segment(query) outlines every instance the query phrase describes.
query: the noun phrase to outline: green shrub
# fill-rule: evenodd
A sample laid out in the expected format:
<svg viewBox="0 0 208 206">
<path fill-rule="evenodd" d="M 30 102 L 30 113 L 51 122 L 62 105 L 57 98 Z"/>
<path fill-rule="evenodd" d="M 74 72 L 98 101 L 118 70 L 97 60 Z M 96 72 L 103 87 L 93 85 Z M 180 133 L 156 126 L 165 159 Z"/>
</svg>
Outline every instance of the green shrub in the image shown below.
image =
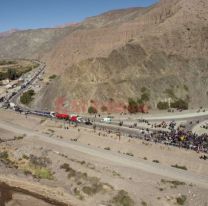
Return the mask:
<svg viewBox="0 0 208 206">
<path fill-rule="evenodd" d="M 120 190 L 117 195 L 113 198 L 112 203 L 116 206 L 134 206 L 134 202 L 131 198 L 126 191 L 122 190 Z"/>
<path fill-rule="evenodd" d="M 177 197 L 176 200 L 177 204 L 180 205 L 184 205 L 186 201 L 187 197 L 184 195 L 180 196 L 182 197 Z"/>
<path fill-rule="evenodd" d="M 147 94 L 146 92 L 141 95 L 141 99 L 144 103 L 145 102 L 149 101 L 150 97 L 148 92 Z"/>
<path fill-rule="evenodd" d="M 93 183 L 91 186 L 84 186 L 82 189 L 84 193 L 90 196 L 91 196 L 98 193 L 103 190 L 103 184 L 98 182 Z"/>
<path fill-rule="evenodd" d="M 187 167 L 185 166 L 180 166 L 176 164 L 175 165 L 171 165 L 171 167 L 174 167 L 180 169 L 187 170 Z"/>
<path fill-rule="evenodd" d="M 179 99 L 175 100 L 175 101 L 171 103 L 171 107 L 174 108 L 186 110 L 188 109 L 188 102 L 185 101 L 181 99 Z"/>
<path fill-rule="evenodd" d="M 129 152 L 127 152 L 126 155 L 134 157 L 133 156 L 135 155 L 133 153 Z"/>
<path fill-rule="evenodd" d="M 36 167 L 34 170 L 34 173 L 35 177 L 42 179 L 46 179 L 51 180 L 53 179 L 53 175 L 49 169 L 43 167 L 39 168 Z"/>
<path fill-rule="evenodd" d="M 157 107 L 159 110 L 165 110 L 169 108 L 169 106 L 168 102 L 160 102 L 162 101 L 158 102 Z"/>
<path fill-rule="evenodd" d="M 147 203 L 144 201 L 142 201 L 141 204 L 143 206 L 147 206 Z"/>
<path fill-rule="evenodd" d="M 88 113 L 91 114 L 96 114 L 97 113 L 97 109 L 95 107 L 91 106 L 88 108 Z"/>
<path fill-rule="evenodd" d="M 185 89 L 188 93 L 189 89 L 188 86 L 184 84 L 184 91 Z"/>
<path fill-rule="evenodd" d="M 9 156 L 7 151 L 2 151 L 4 152 L 0 152 L 0 159 L 8 159 Z"/>
<path fill-rule="evenodd" d="M 16 80 L 14 79 L 18 78 L 16 70 L 12 68 L 9 68 L 7 71 L 7 75 L 10 80 Z"/>
<path fill-rule="evenodd" d="M 20 102 L 23 104 L 28 105 L 33 99 L 33 97 L 35 94 L 34 90 L 28 90 L 27 92 L 23 93 L 21 97 L 20 98 Z"/>
<path fill-rule="evenodd" d="M 49 79 L 51 80 L 56 78 L 58 76 L 54 74 L 50 76 Z"/>
<path fill-rule="evenodd" d="M 134 99 L 130 98 L 129 97 L 128 104 L 128 109 L 129 113 L 137 113 L 138 111 L 138 107 L 137 103 Z"/>
<path fill-rule="evenodd" d="M 177 188 L 177 186 L 187 185 L 185 184 L 187 183 L 176 180 L 169 180 L 161 179 L 161 183 L 166 184 L 170 184 L 171 186 L 169 187 L 173 188 Z"/>
<path fill-rule="evenodd" d="M 16 61 L 8 60 L 0 60 L 0 65 L 7 65 L 12 64 L 16 64 Z"/>
</svg>

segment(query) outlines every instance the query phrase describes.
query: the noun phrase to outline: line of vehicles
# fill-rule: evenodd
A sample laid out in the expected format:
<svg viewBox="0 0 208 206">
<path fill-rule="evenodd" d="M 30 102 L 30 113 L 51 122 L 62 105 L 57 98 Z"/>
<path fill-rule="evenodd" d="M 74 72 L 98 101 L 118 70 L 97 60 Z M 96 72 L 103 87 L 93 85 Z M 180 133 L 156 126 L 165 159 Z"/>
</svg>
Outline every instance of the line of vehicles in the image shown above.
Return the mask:
<svg viewBox="0 0 208 206">
<path fill-rule="evenodd" d="M 83 123 L 87 125 L 92 125 L 92 120 L 89 119 L 91 118 L 83 117 L 82 117 L 76 114 L 69 114 L 71 115 L 64 113 L 60 113 L 52 111 L 50 112 L 47 111 L 29 110 L 22 108 L 19 106 L 18 106 L 12 102 L 10 102 L 8 108 L 10 108 L 15 111 L 21 113 L 23 112 L 26 115 L 30 114 L 44 117 L 56 119 L 69 121 L 75 123 Z M 102 118 L 101 122 L 107 123 L 111 123 L 112 119 L 111 117 L 105 117 L 103 118 Z"/>
<path fill-rule="evenodd" d="M 75 123 L 83 123 L 87 125 L 92 125 L 92 120 L 91 122 L 89 118 L 85 118 L 78 116 L 80 115 L 73 114 L 69 115 L 69 114 L 54 112 L 52 112 L 33 110 L 28 109 L 21 106 L 16 103 L 18 96 L 20 96 L 23 92 L 27 90 L 30 85 L 35 81 L 35 79 L 39 78 L 40 74 L 44 71 L 45 66 L 46 65 L 40 62 L 36 61 L 35 62 L 39 63 L 39 68 L 32 74 L 28 74 L 24 76 L 26 77 L 20 77 L 24 80 L 22 84 L 16 88 L 16 91 L 11 93 L 10 95 L 5 98 L 3 98 L 1 99 L 2 105 L 3 108 L 7 109 L 9 108 L 17 112 L 23 113 L 26 115 L 30 114 L 34 115 L 41 116 L 49 118 L 53 118 L 62 120 L 66 120 Z M 107 118 L 105 118 L 104 117 L 103 122 L 111 122 L 111 119 Z"/>
<path fill-rule="evenodd" d="M 34 62 L 39 63 L 39 67 L 35 71 L 31 71 L 29 74 L 25 74 L 18 79 L 20 79 L 24 82 L 20 85 L 14 88 L 12 92 L 9 93 L 5 96 L 0 98 L 1 105 L 3 108 L 7 108 L 9 107 L 14 108 L 15 106 L 15 102 L 16 98 L 30 86 L 39 76 L 44 70 L 45 66 L 45 64 L 39 62 L 34 60 Z"/>
</svg>

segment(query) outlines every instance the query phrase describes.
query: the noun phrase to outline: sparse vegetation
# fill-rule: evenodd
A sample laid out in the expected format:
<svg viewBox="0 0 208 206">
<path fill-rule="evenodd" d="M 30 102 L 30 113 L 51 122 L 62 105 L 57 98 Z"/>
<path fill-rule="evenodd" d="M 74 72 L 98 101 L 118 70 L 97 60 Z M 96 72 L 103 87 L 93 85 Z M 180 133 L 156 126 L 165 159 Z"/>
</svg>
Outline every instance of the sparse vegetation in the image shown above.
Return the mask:
<svg viewBox="0 0 208 206">
<path fill-rule="evenodd" d="M 171 165 L 171 167 L 173 167 L 184 170 L 187 170 L 187 167 L 185 166 L 180 166 L 176 164 L 175 165 Z"/>
<path fill-rule="evenodd" d="M 152 162 L 156 163 L 160 163 L 159 160 L 153 160 Z"/>
<path fill-rule="evenodd" d="M 10 80 L 15 80 L 17 77 L 18 76 L 16 70 L 12 68 L 9 68 L 7 71 L 7 75 Z"/>
<path fill-rule="evenodd" d="M 4 151 L 0 152 L 0 161 L 4 163 L 7 167 L 12 168 L 18 168 L 14 161 L 12 161 L 9 157 L 9 155 L 7 151 Z"/>
<path fill-rule="evenodd" d="M 147 203 L 144 201 L 142 201 L 141 204 L 143 206 L 147 206 Z"/>
<path fill-rule="evenodd" d="M 29 156 L 28 156 L 24 154 L 23 153 L 22 158 L 28 160 L 29 158 Z"/>
<path fill-rule="evenodd" d="M 74 170 L 76 169 L 71 168 L 69 164 L 67 163 L 65 163 L 60 166 L 60 169 L 64 169 L 68 174 L 68 178 L 72 181 L 74 180 L 76 182 L 77 186 L 75 193 L 76 193 L 75 195 L 82 199 L 82 194 L 80 193 L 83 193 L 87 195 L 92 196 L 102 191 L 105 191 L 105 189 L 103 188 L 107 187 L 111 189 L 113 189 L 114 188 L 110 185 L 100 182 L 99 178 L 95 177 L 90 177 L 84 172 Z"/>
<path fill-rule="evenodd" d="M 104 106 L 104 104 L 101 108 L 102 113 L 103 112 L 107 112 L 108 110 L 107 106 Z"/>
<path fill-rule="evenodd" d="M 57 78 L 57 75 L 54 74 L 48 77 L 50 78 L 48 79 L 52 80 Z"/>
<path fill-rule="evenodd" d="M 184 100 L 180 99 L 179 99 L 175 100 L 175 101 L 171 103 L 171 107 L 174 108 L 186 110 L 188 109 L 188 102 Z"/>
<path fill-rule="evenodd" d="M 16 61 L 8 60 L 0 60 L 0 64 L 1 66 L 4 65 L 16 64 Z"/>
<path fill-rule="evenodd" d="M 106 147 L 103 149 L 107 150 L 111 150 L 111 148 L 110 147 Z"/>
<path fill-rule="evenodd" d="M 2 151 L 4 152 L 0 152 L 0 159 L 8 159 L 9 156 L 7 151 Z"/>
<path fill-rule="evenodd" d="M 178 205 L 184 205 L 186 201 L 187 197 L 184 195 L 181 196 L 176 198 L 176 201 Z"/>
<path fill-rule="evenodd" d="M 150 99 L 150 92 L 146 87 L 142 87 L 141 89 L 141 93 L 142 93 L 140 98 L 137 99 L 137 103 L 140 105 L 141 105 L 149 101 Z"/>
<path fill-rule="evenodd" d="M 121 176 L 118 172 L 114 171 L 112 172 L 113 174 L 113 176 L 117 176 L 120 177 Z"/>
<path fill-rule="evenodd" d="M 74 188 L 74 194 L 79 198 L 77 199 L 84 200 L 84 196 L 82 195 L 80 190 L 78 189 L 80 188 Z"/>
<path fill-rule="evenodd" d="M 173 181 L 169 180 L 161 179 L 161 183 L 166 184 L 170 184 L 171 186 L 169 187 L 173 188 L 177 188 L 177 186 L 187 185 L 185 184 L 187 183 L 179 181 L 175 180 L 171 180 Z"/>
<path fill-rule="evenodd" d="M 34 90 L 28 90 L 27 92 L 23 93 L 21 97 L 20 98 L 20 102 L 23 104 L 28 105 L 30 102 L 31 104 L 31 102 L 33 99 L 33 97 L 35 94 Z"/>
<path fill-rule="evenodd" d="M 45 179 L 52 180 L 54 178 L 53 175 L 53 174 L 50 169 L 47 168 L 47 165 L 52 162 L 47 158 L 45 157 L 39 157 L 32 155 L 30 155 L 29 158 L 27 156 L 23 156 L 26 157 L 24 158 L 30 161 L 23 167 L 24 172 L 27 176 L 29 174 L 33 175 L 33 177 L 41 179 Z"/>
<path fill-rule="evenodd" d="M 38 157 L 34 155 L 30 155 L 29 160 L 30 158 L 30 163 L 34 165 L 34 166 L 45 167 L 49 164 L 51 164 L 51 160 L 49 158 L 45 157 Z"/>
<path fill-rule="evenodd" d="M 91 196 L 98 193 L 103 190 L 103 184 L 99 182 L 96 182 L 94 183 L 90 186 L 84 186 L 82 189 L 84 193 L 90 196 Z"/>
<path fill-rule="evenodd" d="M 149 101 L 150 97 L 149 93 L 143 93 L 141 96 L 141 98 L 142 102 L 146 102 Z"/>
<path fill-rule="evenodd" d="M 20 140 L 24 138 L 26 136 L 24 135 L 18 135 L 20 136 L 16 136 L 15 135 L 14 140 Z"/>
<path fill-rule="evenodd" d="M 126 155 L 134 157 L 133 156 L 135 155 L 133 153 L 129 152 L 127 152 Z"/>
<path fill-rule="evenodd" d="M 40 167 L 35 167 L 33 170 L 33 174 L 36 178 L 45 179 L 51 180 L 53 179 L 53 175 L 49 169 L 48 168 Z"/>
<path fill-rule="evenodd" d="M 96 114 L 97 113 L 97 109 L 95 107 L 91 106 L 88 108 L 88 113 L 91 114 Z"/>
<path fill-rule="evenodd" d="M 169 108 L 169 106 L 168 102 L 160 102 L 162 101 L 158 102 L 157 107 L 159 110 L 165 110 Z"/>
<path fill-rule="evenodd" d="M 133 200 L 131 198 L 126 191 L 122 190 L 121 189 L 118 193 L 112 200 L 113 205 L 118 206 L 133 206 L 135 205 Z"/>
<path fill-rule="evenodd" d="M 130 98 L 128 100 L 128 109 L 129 113 L 137 113 L 138 111 L 138 107 L 137 103 L 134 99 Z"/>
<path fill-rule="evenodd" d="M 0 60 L 0 66 L 2 66 L 2 68 L 0 68 L 0 80 L 8 79 L 13 80 L 17 79 L 18 78 L 25 73 L 29 72 L 30 71 L 34 68 L 38 66 L 38 64 L 34 63 L 30 64 L 25 66 L 24 64 L 22 65 L 21 61 L 19 62 L 20 61 L 4 60 Z"/>
<path fill-rule="evenodd" d="M 184 84 L 184 88 L 188 93 L 189 89 L 188 86 Z"/>
<path fill-rule="evenodd" d="M 147 102 L 150 100 L 150 92 L 147 88 L 143 87 L 141 90 L 142 93 L 140 98 L 137 98 L 137 100 L 132 99 L 134 98 L 129 98 L 128 101 L 128 105 L 127 110 L 128 108 L 129 113 L 134 113 L 141 112 L 140 106 L 141 107 L 143 107 L 146 103 Z"/>
</svg>

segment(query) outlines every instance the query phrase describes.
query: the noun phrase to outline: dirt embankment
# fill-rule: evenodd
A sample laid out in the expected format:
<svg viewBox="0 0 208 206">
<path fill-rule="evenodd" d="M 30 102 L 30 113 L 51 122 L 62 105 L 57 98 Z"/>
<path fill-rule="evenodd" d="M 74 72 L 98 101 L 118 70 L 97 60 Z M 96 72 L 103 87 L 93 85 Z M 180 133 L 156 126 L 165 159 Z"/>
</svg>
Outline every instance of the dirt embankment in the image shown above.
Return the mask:
<svg viewBox="0 0 208 206">
<path fill-rule="evenodd" d="M 26 206 L 28 202 L 32 206 L 37 206 L 35 205 L 44 206 L 51 206 L 49 205 L 58 206 L 71 206 L 71 204 L 64 198 L 64 194 L 60 192 L 57 188 L 48 188 L 50 187 L 40 185 L 40 184 L 29 182 L 12 177 L 6 177 L 1 175 L 0 180 L 0 206 L 10 205 L 11 202 L 11 204 L 17 202 L 22 206 Z"/>
</svg>

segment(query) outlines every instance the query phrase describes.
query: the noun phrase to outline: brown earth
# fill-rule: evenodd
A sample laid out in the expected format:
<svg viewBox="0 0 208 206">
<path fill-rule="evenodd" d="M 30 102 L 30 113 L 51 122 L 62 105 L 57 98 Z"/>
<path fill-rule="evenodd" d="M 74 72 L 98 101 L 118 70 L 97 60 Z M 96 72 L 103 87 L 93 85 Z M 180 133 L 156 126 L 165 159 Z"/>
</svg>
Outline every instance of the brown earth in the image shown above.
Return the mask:
<svg viewBox="0 0 208 206">
<path fill-rule="evenodd" d="M 1 117 L 0 126 L 4 128 L 2 138 L 9 139 L 15 136 L 25 134 L 24 138 L 0 143 L 0 152 L 7 151 L 8 155 L 7 161 L 0 161 L 0 182 L 4 182 L 8 184 L 12 187 L 20 188 L 30 192 L 25 194 L 37 194 L 33 197 L 43 196 L 47 199 L 52 199 L 73 205 L 87 206 L 108 205 L 112 199 L 121 190 L 125 190 L 133 201 L 135 206 L 145 205 L 141 203 L 146 201 L 147 205 L 164 206 L 168 205 L 172 206 L 176 205 L 177 198 L 183 195 L 186 197 L 184 205 L 191 205 L 195 206 L 207 204 L 207 166 L 205 161 L 199 159 L 200 154 L 194 152 L 172 147 L 150 143 L 122 136 L 120 142 L 115 134 L 109 134 L 105 131 L 95 131 L 85 128 L 79 127 L 75 127 L 66 123 L 32 116 L 27 117 L 8 111 L 0 110 Z M 46 166 L 53 174 L 53 179 L 36 178 L 29 173 L 25 173 L 26 165 L 28 169 L 32 163 L 28 164 L 31 157 L 38 157 L 36 164 L 41 160 L 46 160 Z M 84 186 L 93 184 L 93 182 L 102 186 L 103 190 L 99 190 L 94 194 L 88 195 L 82 191 Z M 155 168 L 161 168 L 165 171 L 174 170 L 179 178 L 173 179 L 162 174 L 154 174 Z M 184 173 L 187 177 L 191 177 L 188 182 L 180 179 L 181 170 L 170 167 L 174 164 L 188 167 Z M 14 199 L 10 203 L 33 201 L 38 201 L 23 195 L 14 194 Z M 142 169 L 136 169 L 132 165 L 124 166 L 127 161 L 141 164 L 145 167 L 152 165 L 152 170 L 146 172 Z M 68 163 L 75 173 L 72 177 L 68 176 L 70 169 L 68 172 L 60 166 Z M 204 184 L 196 183 L 193 178 L 204 177 Z M 94 154 L 87 154 L 86 151 L 93 150 Z M 113 159 L 117 159 L 122 158 L 123 162 L 115 161 Z M 112 160 L 105 159 L 109 154 Z M 45 141 L 46 135 L 49 139 L 48 143 Z M 83 147 L 79 152 L 76 147 Z M 64 147 L 71 144 L 71 148 Z M 96 155 L 102 153 L 102 157 Z M 135 156 L 126 155 L 131 153 Z M 70 129 L 65 129 L 67 125 Z M 54 144 L 56 142 L 60 143 L 58 145 Z M 159 162 L 154 164 L 154 160 Z M 109 205 L 119 205 L 115 203 Z M 73 141 L 77 138 L 77 142 Z"/>
<path fill-rule="evenodd" d="M 195 107 L 207 105 L 208 95 L 207 83 L 208 69 L 208 63 L 207 59 L 208 51 L 208 16 L 207 12 L 208 8 L 208 2 L 204 0 L 163 0 L 158 3 L 148 8 L 136 8 L 107 12 L 98 16 L 89 18 L 82 22 L 65 28 L 33 30 L 20 32 L 16 32 L 7 37 L 0 38 L 0 48 L 6 48 L 0 52 L 2 57 L 10 56 L 15 57 L 40 58 L 47 62 L 47 75 L 56 74 L 61 76 L 44 88 L 34 104 L 44 108 L 55 109 L 55 103 L 60 97 L 65 98 L 63 105 L 70 105 L 72 100 L 83 99 L 89 106 L 90 100 L 99 101 L 107 101 L 112 98 L 116 101 L 126 102 L 129 97 L 136 98 L 140 96 L 142 87 L 147 87 L 150 92 L 150 102 L 153 109 L 157 102 L 171 96 L 165 93 L 166 89 L 171 89 L 176 97 L 187 99 L 192 107 Z"/>
</svg>

